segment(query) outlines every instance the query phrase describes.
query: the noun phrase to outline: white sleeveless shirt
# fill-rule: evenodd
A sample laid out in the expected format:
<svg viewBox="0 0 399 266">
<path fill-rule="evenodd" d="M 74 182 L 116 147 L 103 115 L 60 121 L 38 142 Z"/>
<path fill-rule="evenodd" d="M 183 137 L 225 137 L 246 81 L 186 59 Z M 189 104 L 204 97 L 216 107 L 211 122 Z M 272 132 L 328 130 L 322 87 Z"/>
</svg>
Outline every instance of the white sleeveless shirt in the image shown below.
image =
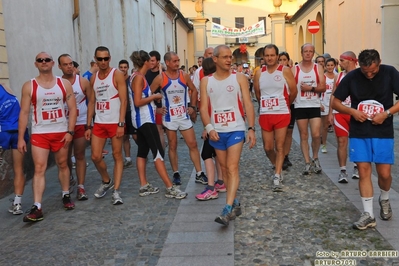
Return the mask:
<svg viewBox="0 0 399 266">
<path fill-rule="evenodd" d="M 76 100 L 77 114 L 76 126 L 77 125 L 86 125 L 87 121 L 87 111 L 86 96 L 83 91 L 80 81 L 80 79 L 79 75 L 75 75 L 75 77 L 74 81 L 72 85 L 73 92 Z M 69 118 L 69 113 L 67 105 L 65 103 L 65 110 L 67 118 Z"/>
<path fill-rule="evenodd" d="M 295 108 L 315 108 L 320 107 L 320 98 L 319 93 L 308 91 L 301 91 L 301 81 L 308 85 L 313 87 L 317 87 L 317 85 L 320 81 L 319 80 L 318 69 L 318 65 L 314 64 L 313 68 L 307 73 L 303 72 L 299 66 L 300 65 L 295 65 L 295 79 L 297 84 L 298 94 L 295 101 Z"/>
<path fill-rule="evenodd" d="M 217 132 L 226 133 L 237 131 L 244 131 L 246 130 L 244 118 L 244 113 L 241 90 L 237 78 L 236 74 L 231 73 L 230 76 L 223 80 L 218 80 L 211 76 L 208 77 L 207 91 L 209 102 L 209 107 L 211 122 Z"/>
<path fill-rule="evenodd" d="M 261 98 L 260 99 L 260 115 L 269 114 L 289 114 L 290 112 L 288 107 L 289 103 L 288 96 L 289 98 L 289 93 L 286 81 L 283 74 L 283 70 L 284 66 L 279 65 L 273 73 L 269 73 L 266 66 L 262 66 L 259 82 Z"/>
<path fill-rule="evenodd" d="M 31 98 L 32 120 L 32 134 L 57 133 L 67 132 L 68 128 L 68 122 L 66 118 L 64 106 L 66 99 L 66 90 L 60 77 L 56 77 L 56 84 L 52 88 L 48 89 L 41 87 L 35 78 L 31 80 Z"/>
<path fill-rule="evenodd" d="M 95 94 L 96 99 L 95 110 L 96 115 L 95 120 L 96 123 L 105 124 L 114 124 L 119 122 L 120 108 L 121 104 L 120 102 L 119 93 L 114 83 L 114 73 L 116 70 L 114 67 L 103 80 L 98 77 L 99 72 L 96 73 L 95 79 L 93 87 Z"/>
</svg>

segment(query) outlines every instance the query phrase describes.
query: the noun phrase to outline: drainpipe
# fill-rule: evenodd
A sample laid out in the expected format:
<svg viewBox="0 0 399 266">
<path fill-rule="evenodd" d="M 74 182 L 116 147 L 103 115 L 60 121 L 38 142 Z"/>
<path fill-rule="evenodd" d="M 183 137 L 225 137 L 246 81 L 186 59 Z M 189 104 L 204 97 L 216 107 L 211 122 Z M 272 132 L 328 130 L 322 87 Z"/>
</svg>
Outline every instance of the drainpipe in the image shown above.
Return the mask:
<svg viewBox="0 0 399 266">
<path fill-rule="evenodd" d="M 176 23 L 178 16 L 178 14 L 176 14 L 172 21 L 173 26 L 174 42 L 174 49 L 175 49 L 174 51 L 175 53 L 179 52 L 177 50 L 177 27 Z"/>
<path fill-rule="evenodd" d="M 73 20 L 75 20 L 79 15 L 79 10 L 80 12 L 79 7 L 79 0 L 74 0 L 74 7 Z"/>
</svg>

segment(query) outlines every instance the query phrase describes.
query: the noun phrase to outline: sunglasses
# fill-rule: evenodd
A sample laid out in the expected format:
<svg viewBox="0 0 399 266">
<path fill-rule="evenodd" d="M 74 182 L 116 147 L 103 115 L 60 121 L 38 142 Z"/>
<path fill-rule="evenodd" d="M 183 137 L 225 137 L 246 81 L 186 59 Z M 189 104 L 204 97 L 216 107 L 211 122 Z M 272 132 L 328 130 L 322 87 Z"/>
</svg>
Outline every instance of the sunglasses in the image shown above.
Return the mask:
<svg viewBox="0 0 399 266">
<path fill-rule="evenodd" d="M 37 57 L 36 62 L 41 63 L 45 62 L 48 63 L 54 60 L 50 58 L 38 58 Z"/>
<path fill-rule="evenodd" d="M 109 61 L 110 57 L 96 57 L 96 60 L 101 62 L 102 61 Z"/>
</svg>

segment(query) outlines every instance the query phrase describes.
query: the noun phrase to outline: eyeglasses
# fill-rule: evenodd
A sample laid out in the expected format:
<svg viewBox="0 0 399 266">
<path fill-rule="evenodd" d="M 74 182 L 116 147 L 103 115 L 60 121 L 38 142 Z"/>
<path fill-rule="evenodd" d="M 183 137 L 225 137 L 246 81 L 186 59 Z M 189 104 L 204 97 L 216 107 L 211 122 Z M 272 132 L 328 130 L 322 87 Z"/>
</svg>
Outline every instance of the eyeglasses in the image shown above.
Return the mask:
<svg viewBox="0 0 399 266">
<path fill-rule="evenodd" d="M 234 58 L 232 57 L 234 56 L 230 56 L 226 55 L 227 56 L 216 56 L 217 58 L 221 58 L 225 60 L 230 59 Z"/>
<path fill-rule="evenodd" d="M 38 58 L 37 57 L 36 62 L 41 63 L 45 62 L 48 63 L 54 60 L 51 58 Z"/>
<path fill-rule="evenodd" d="M 96 57 L 97 61 L 101 61 L 99 62 L 104 61 L 106 62 L 109 61 L 110 57 Z"/>
</svg>

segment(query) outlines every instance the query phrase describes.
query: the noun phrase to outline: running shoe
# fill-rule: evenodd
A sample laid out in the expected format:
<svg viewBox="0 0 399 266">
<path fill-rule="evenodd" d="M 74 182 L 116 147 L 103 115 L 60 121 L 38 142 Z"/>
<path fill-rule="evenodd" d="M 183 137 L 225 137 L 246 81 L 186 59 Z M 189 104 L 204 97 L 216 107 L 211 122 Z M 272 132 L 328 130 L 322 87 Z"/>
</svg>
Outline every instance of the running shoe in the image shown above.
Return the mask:
<svg viewBox="0 0 399 266">
<path fill-rule="evenodd" d="M 229 225 L 229 221 L 232 220 L 232 212 L 229 212 L 227 208 L 225 206 L 222 211 L 221 215 L 215 218 L 215 222 L 216 222 L 225 226 L 227 226 Z"/>
<path fill-rule="evenodd" d="M 88 197 L 86 193 L 84 188 L 78 187 L 77 190 L 77 199 L 81 201 L 86 200 L 88 200 Z"/>
<path fill-rule="evenodd" d="M 379 197 L 379 204 L 381 209 L 380 210 L 380 218 L 383 220 L 390 220 L 392 217 L 392 211 L 389 199 L 387 200 L 381 200 Z"/>
<path fill-rule="evenodd" d="M 166 188 L 166 190 L 165 197 L 170 198 L 182 199 L 186 197 L 187 197 L 188 193 L 184 192 L 183 192 L 176 187 L 177 186 L 173 186 L 170 188 Z"/>
<path fill-rule="evenodd" d="M 280 178 L 276 176 L 274 176 L 273 181 L 273 192 L 282 192 L 283 190 L 280 180 Z"/>
<path fill-rule="evenodd" d="M 43 214 L 41 209 L 39 210 L 36 205 L 33 205 L 29 211 L 29 213 L 23 217 L 23 221 L 26 222 L 35 222 L 43 220 Z"/>
<path fill-rule="evenodd" d="M 359 179 L 359 172 L 357 166 L 355 166 L 353 170 L 352 179 Z"/>
<path fill-rule="evenodd" d="M 95 197 L 98 198 L 102 198 L 106 194 L 108 190 L 113 188 L 114 187 L 114 183 L 112 179 L 109 180 L 111 181 L 107 184 L 104 182 L 102 182 L 100 186 L 94 194 Z"/>
<path fill-rule="evenodd" d="M 375 218 L 371 218 L 370 214 L 367 212 L 363 212 L 359 220 L 353 224 L 353 227 L 354 229 L 363 230 L 367 229 L 369 227 L 374 227 L 376 226 L 376 222 Z"/>
<path fill-rule="evenodd" d="M 125 159 L 124 164 L 124 169 L 133 167 L 133 162 L 134 161 L 130 160 L 129 161 Z"/>
<path fill-rule="evenodd" d="M 207 187 L 206 187 L 204 191 L 201 193 L 196 195 L 196 198 L 201 201 L 204 201 L 213 199 L 217 199 L 218 197 L 218 191 L 217 193 L 216 189 L 212 190 Z"/>
<path fill-rule="evenodd" d="M 120 196 L 121 192 L 120 192 L 116 190 L 115 189 L 112 195 L 112 204 L 115 205 L 119 205 L 123 204 L 123 200 L 122 199 Z"/>
<path fill-rule="evenodd" d="M 239 202 L 238 205 L 237 205 L 233 203 L 232 207 L 232 211 L 231 220 L 235 220 L 234 219 L 242 214 L 241 206 Z"/>
<path fill-rule="evenodd" d="M 75 207 L 75 205 L 71 200 L 70 194 L 65 194 L 62 199 L 65 211 L 66 210 L 73 210 Z"/>
<path fill-rule="evenodd" d="M 313 170 L 316 174 L 320 174 L 322 171 L 322 169 L 318 158 L 317 158 L 313 160 L 313 165 L 314 169 Z"/>
<path fill-rule="evenodd" d="M 321 150 L 322 153 L 327 153 L 326 145 L 322 145 Z"/>
<path fill-rule="evenodd" d="M 289 166 L 288 167 L 288 162 L 284 159 L 282 167 L 282 170 L 287 170 Z"/>
<path fill-rule="evenodd" d="M 292 164 L 289 159 L 288 154 L 286 157 L 285 155 L 284 162 L 286 162 L 288 166 L 292 166 Z"/>
<path fill-rule="evenodd" d="M 19 215 L 23 213 L 22 206 L 19 202 L 18 204 L 13 204 L 13 199 L 12 202 L 11 206 L 10 206 L 8 211 L 14 215 Z"/>
<path fill-rule="evenodd" d="M 177 172 L 176 171 L 173 175 L 173 184 L 176 185 L 181 185 L 181 177 L 179 173 Z"/>
<path fill-rule="evenodd" d="M 71 195 L 74 191 L 74 188 L 77 183 L 72 174 L 70 177 L 69 192 Z"/>
<path fill-rule="evenodd" d="M 303 175 L 309 175 L 310 174 L 310 170 L 311 166 L 310 163 L 306 163 L 305 168 L 303 172 Z"/>
<path fill-rule="evenodd" d="M 224 183 L 223 184 L 215 183 L 215 190 L 218 192 L 225 192 L 227 191 L 226 187 Z"/>
<path fill-rule="evenodd" d="M 205 172 L 201 172 L 201 174 L 200 175 L 196 175 L 195 180 L 196 183 L 200 183 L 204 185 L 207 185 L 208 183 L 208 179 L 204 173 Z"/>
<path fill-rule="evenodd" d="M 346 171 L 345 170 L 341 170 L 339 174 L 338 183 L 348 183 L 348 175 Z"/>
<path fill-rule="evenodd" d="M 159 188 L 157 187 L 153 187 L 151 184 L 147 183 L 147 184 L 139 189 L 139 196 L 147 196 L 153 194 L 155 194 L 159 192 Z"/>
<path fill-rule="evenodd" d="M 331 124 L 328 128 L 328 133 L 330 133 L 334 132 L 333 127 Z"/>
</svg>

